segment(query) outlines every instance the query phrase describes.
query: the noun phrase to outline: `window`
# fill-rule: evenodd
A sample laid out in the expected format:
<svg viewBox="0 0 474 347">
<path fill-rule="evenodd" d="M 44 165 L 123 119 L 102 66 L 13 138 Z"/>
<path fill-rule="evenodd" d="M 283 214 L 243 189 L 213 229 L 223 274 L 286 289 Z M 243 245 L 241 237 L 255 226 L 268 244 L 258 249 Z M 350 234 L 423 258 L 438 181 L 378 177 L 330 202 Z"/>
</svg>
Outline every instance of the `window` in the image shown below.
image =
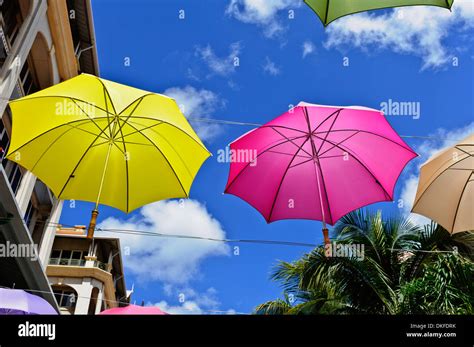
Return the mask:
<svg viewBox="0 0 474 347">
<path fill-rule="evenodd" d="M 55 258 L 56 259 L 60 258 L 61 254 L 61 250 L 52 250 L 51 254 L 51 258 Z"/>
<path fill-rule="evenodd" d="M 20 78 L 19 83 L 21 86 L 22 91 L 22 95 L 27 95 L 35 92 L 39 90 L 39 89 L 29 67 L 28 61 L 26 61 L 20 74 Z"/>
<path fill-rule="evenodd" d="M 84 252 L 79 250 L 52 250 L 49 264 L 53 265 L 76 266 L 84 266 Z"/>
<path fill-rule="evenodd" d="M 28 228 L 30 228 L 30 226 L 35 210 L 33 206 L 33 204 L 31 200 L 30 200 L 24 217 L 25 223 Z"/>
<path fill-rule="evenodd" d="M 9 176 L 9 179 L 10 185 L 14 194 L 17 192 L 21 182 L 22 174 L 20 167 L 15 163 L 13 167 Z"/>
<path fill-rule="evenodd" d="M 3 29 L 1 26 L 1 21 L 0 24 L 0 67 L 2 67 L 5 62 L 9 51 L 8 52 L 8 48 L 6 44 L 6 39 L 4 34 Z"/>
<path fill-rule="evenodd" d="M 59 265 L 69 265 L 70 263 L 71 256 L 72 252 L 69 250 L 63 250 L 61 254 Z"/>
<path fill-rule="evenodd" d="M 1 121 L 0 119 L 0 161 L 4 167 L 5 169 L 7 161 L 8 160 L 4 159 L 4 158 L 8 149 L 9 141 L 9 137 L 5 126 L 2 119 Z"/>
<path fill-rule="evenodd" d="M 71 255 L 70 264 L 72 266 L 79 266 L 81 265 L 82 255 L 83 257 L 83 252 L 81 251 L 72 251 Z"/>
<path fill-rule="evenodd" d="M 60 307 L 71 308 L 75 307 L 76 297 L 75 292 L 71 289 L 54 289 L 53 292 L 55 296 L 57 302 Z"/>
<path fill-rule="evenodd" d="M 19 1 L 2 1 L 0 5 L 0 11 L 3 21 L 2 25 L 4 30 L 5 35 L 11 45 L 17 36 L 19 30 L 21 17 L 19 5 Z"/>
</svg>

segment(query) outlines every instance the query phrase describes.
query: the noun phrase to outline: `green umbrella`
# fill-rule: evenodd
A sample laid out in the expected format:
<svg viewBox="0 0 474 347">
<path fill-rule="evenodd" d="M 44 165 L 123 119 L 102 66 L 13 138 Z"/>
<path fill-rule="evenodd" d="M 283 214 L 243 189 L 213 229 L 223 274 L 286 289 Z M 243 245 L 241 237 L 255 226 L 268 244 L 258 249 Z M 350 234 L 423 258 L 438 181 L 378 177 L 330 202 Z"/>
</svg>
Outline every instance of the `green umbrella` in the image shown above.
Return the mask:
<svg viewBox="0 0 474 347">
<path fill-rule="evenodd" d="M 352 14 L 371 10 L 395 7 L 419 5 L 428 5 L 442 7 L 450 9 L 454 1 L 455 0 L 304 0 L 307 5 L 313 9 L 325 26 L 326 26 L 333 21 L 341 17 Z"/>
</svg>

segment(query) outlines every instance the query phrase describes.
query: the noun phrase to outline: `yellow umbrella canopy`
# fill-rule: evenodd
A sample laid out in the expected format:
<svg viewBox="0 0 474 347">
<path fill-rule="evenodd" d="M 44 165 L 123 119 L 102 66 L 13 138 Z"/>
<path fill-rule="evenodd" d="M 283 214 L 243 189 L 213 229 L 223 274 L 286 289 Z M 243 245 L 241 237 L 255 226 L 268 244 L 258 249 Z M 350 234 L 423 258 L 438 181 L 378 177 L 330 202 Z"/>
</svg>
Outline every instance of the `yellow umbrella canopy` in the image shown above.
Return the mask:
<svg viewBox="0 0 474 347">
<path fill-rule="evenodd" d="M 75 199 L 93 202 L 108 205 L 128 213 L 141 206 L 161 199 L 188 197 L 192 182 L 200 167 L 210 154 L 185 118 L 174 100 L 166 96 L 137 89 L 86 74 L 82 74 L 64 82 L 14 101 L 10 102 L 13 118 L 12 140 L 7 157 L 34 173 L 47 185 L 59 199 Z"/>
<path fill-rule="evenodd" d="M 412 211 L 428 217 L 434 220 L 446 229 L 452 233 L 474 230 L 474 134 L 472 134 L 453 147 L 444 150 L 433 157 L 429 160 L 421 167 L 420 178 L 413 208 Z"/>
</svg>

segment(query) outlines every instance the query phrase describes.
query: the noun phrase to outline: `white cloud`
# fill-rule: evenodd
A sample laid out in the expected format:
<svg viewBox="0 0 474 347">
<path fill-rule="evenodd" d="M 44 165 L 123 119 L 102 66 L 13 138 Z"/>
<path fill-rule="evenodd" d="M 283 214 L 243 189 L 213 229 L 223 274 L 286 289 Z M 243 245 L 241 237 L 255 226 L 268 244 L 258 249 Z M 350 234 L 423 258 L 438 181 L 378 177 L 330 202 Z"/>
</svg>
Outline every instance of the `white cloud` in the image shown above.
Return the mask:
<svg viewBox="0 0 474 347">
<path fill-rule="evenodd" d="M 264 72 L 265 72 L 272 76 L 275 76 L 280 74 L 280 69 L 273 61 L 272 62 L 268 56 L 265 58 L 265 62 L 263 66 L 262 67 Z"/>
<path fill-rule="evenodd" d="M 164 300 L 163 300 L 153 305 L 159 307 L 163 311 L 170 314 L 189 314 L 193 315 L 208 314 L 226 314 L 231 315 L 236 314 L 236 311 L 232 309 L 226 310 L 225 311 L 219 310 L 206 309 L 202 307 L 194 301 L 187 301 L 179 305 L 173 305 Z"/>
<path fill-rule="evenodd" d="M 302 57 L 304 58 L 309 55 L 315 52 L 316 48 L 314 44 L 310 41 L 305 41 L 302 46 L 303 54 L 302 52 Z"/>
<path fill-rule="evenodd" d="M 217 56 L 213 49 L 210 45 L 203 47 L 198 46 L 195 51 L 195 55 L 202 59 L 208 67 L 211 72 L 211 75 L 228 76 L 234 72 L 239 64 L 236 64 L 242 51 L 242 46 L 240 42 L 233 42 L 229 47 L 229 55 L 222 57 Z"/>
<path fill-rule="evenodd" d="M 412 161 L 407 168 L 408 177 L 404 180 L 400 196 L 403 202 L 403 207 L 402 211 L 406 214 L 409 214 L 413 205 L 418 185 L 419 173 L 420 168 L 427 160 L 438 152 L 448 147 L 454 146 L 456 143 L 465 138 L 474 132 L 474 122 L 473 122 L 464 127 L 452 130 L 440 129 L 428 136 L 439 139 L 440 140 L 426 140 L 414 148 L 414 149 L 420 156 Z M 411 214 L 411 217 L 413 221 L 419 224 L 424 224 L 429 223 L 429 219 L 417 214 Z"/>
<path fill-rule="evenodd" d="M 237 313 L 233 309 L 223 310 L 219 309 L 221 304 L 217 298 L 217 291 L 212 287 L 207 289 L 204 293 L 198 293 L 192 289 L 186 288 L 183 290 L 176 290 L 175 295 L 179 295 L 182 300 L 179 304 L 170 304 L 167 300 L 162 300 L 154 304 L 150 303 L 148 304 L 159 307 L 163 311 L 170 314 L 211 314 L 215 313 L 224 314 L 233 314 Z"/>
<path fill-rule="evenodd" d="M 207 258 L 215 256 L 224 256 L 229 254 L 230 250 L 226 244 L 220 242 L 201 240 L 122 234 L 114 233 L 121 241 L 124 265 L 126 270 L 136 276 L 142 281 L 149 281 L 158 280 L 171 285 L 183 285 L 192 280 L 200 277 L 200 264 Z M 161 201 L 145 206 L 139 210 L 139 215 L 123 220 L 111 216 L 99 224 L 99 228 L 127 230 L 141 230 L 172 235 L 184 235 L 214 238 L 226 238 L 225 232 L 219 222 L 209 213 L 204 205 L 197 201 L 188 199 L 179 201 L 175 200 Z M 98 231 L 104 235 L 110 236 L 110 233 Z"/>
<path fill-rule="evenodd" d="M 430 6 L 420 6 L 397 8 L 384 15 L 376 15 L 366 12 L 349 16 L 339 19 L 328 26 L 327 31 L 328 38 L 325 43 L 325 48 L 334 48 L 345 49 L 352 46 L 367 51 L 378 49 L 389 49 L 398 53 L 414 55 L 420 57 L 423 62 L 422 69 L 439 67 L 451 61 L 453 57 L 453 51 L 445 46 L 443 40 L 457 28 L 467 29 L 473 27 L 474 11 L 474 2 L 470 0 L 456 0 L 452 8 L 452 12 L 446 9 Z"/>
<path fill-rule="evenodd" d="M 300 2 L 296 0 L 231 0 L 226 10 L 226 14 L 235 18 L 245 23 L 255 24 L 263 28 L 265 37 L 274 37 L 283 32 L 285 27 L 277 17 L 278 13 L 283 10 L 290 9 L 291 7 L 295 8 L 300 6 Z"/>
<path fill-rule="evenodd" d="M 210 118 L 215 111 L 225 106 L 225 101 L 219 98 L 220 97 L 211 91 L 203 89 L 199 90 L 191 86 L 185 86 L 184 88 L 174 87 L 168 89 L 164 91 L 164 94 L 176 100 L 182 111 L 187 118 Z M 205 141 L 211 140 L 220 134 L 222 130 L 221 126 L 215 123 L 199 121 L 191 121 L 193 127 L 201 139 Z"/>
</svg>

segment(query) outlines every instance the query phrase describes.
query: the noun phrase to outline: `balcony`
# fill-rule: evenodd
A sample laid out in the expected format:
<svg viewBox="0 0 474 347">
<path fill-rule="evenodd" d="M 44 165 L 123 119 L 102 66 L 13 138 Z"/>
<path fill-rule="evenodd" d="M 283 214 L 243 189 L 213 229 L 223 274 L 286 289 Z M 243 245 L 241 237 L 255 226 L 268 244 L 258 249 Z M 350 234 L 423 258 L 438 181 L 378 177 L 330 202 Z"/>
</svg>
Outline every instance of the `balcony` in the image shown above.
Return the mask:
<svg viewBox="0 0 474 347">
<path fill-rule="evenodd" d="M 49 265 L 70 266 L 82 267 L 86 267 L 86 261 L 82 259 L 59 258 L 58 258 L 50 258 L 49 263 Z M 93 262 L 93 267 L 95 267 L 107 272 L 111 272 L 109 271 L 108 270 L 108 264 L 96 260 L 94 261 Z"/>
</svg>

